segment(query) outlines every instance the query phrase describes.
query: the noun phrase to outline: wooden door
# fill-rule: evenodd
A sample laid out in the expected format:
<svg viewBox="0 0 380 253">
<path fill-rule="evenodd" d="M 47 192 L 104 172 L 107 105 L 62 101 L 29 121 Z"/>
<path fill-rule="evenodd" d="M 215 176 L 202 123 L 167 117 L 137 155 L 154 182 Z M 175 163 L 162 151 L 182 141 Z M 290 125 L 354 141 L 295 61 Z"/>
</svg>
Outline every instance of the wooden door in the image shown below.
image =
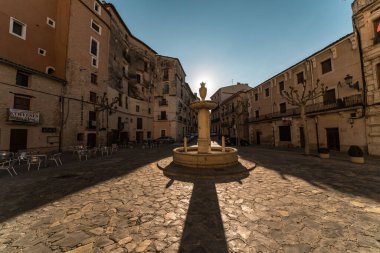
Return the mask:
<svg viewBox="0 0 380 253">
<path fill-rule="evenodd" d="M 10 140 L 10 146 L 9 150 L 12 152 L 16 152 L 19 150 L 23 150 L 27 149 L 27 129 L 11 129 Z"/>
<path fill-rule="evenodd" d="M 340 149 L 339 128 L 326 128 L 327 144 L 328 148 L 332 150 L 336 150 L 339 151 Z"/>
</svg>

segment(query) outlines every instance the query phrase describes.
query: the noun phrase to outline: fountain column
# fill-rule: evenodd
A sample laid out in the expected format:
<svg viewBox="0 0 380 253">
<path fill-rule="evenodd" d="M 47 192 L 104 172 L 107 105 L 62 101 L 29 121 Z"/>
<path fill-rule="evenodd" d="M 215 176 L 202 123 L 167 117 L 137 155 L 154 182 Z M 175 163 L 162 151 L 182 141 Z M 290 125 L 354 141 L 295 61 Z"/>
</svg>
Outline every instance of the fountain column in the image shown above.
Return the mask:
<svg viewBox="0 0 380 253">
<path fill-rule="evenodd" d="M 209 115 L 210 115 L 209 111 L 207 108 L 203 108 L 198 111 L 198 153 L 211 153 L 210 138 L 209 119 Z"/>
</svg>

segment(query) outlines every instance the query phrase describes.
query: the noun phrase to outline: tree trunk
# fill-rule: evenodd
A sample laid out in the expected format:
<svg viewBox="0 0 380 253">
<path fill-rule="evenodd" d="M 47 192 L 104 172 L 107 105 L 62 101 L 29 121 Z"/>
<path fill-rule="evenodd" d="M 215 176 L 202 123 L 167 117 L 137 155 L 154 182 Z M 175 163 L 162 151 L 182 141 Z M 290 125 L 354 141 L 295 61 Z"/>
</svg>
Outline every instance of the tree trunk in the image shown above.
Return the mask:
<svg viewBox="0 0 380 253">
<path fill-rule="evenodd" d="M 100 122 L 99 117 L 99 110 L 97 110 L 95 109 L 96 125 L 96 147 L 100 146 L 99 145 L 99 140 L 100 136 L 99 131 Z"/>
<path fill-rule="evenodd" d="M 307 121 L 305 113 L 305 105 L 301 105 L 300 110 L 301 117 L 303 125 L 303 129 L 305 140 L 305 144 L 304 151 L 306 155 L 308 155 L 310 154 L 309 141 L 309 135 L 307 127 Z"/>
</svg>

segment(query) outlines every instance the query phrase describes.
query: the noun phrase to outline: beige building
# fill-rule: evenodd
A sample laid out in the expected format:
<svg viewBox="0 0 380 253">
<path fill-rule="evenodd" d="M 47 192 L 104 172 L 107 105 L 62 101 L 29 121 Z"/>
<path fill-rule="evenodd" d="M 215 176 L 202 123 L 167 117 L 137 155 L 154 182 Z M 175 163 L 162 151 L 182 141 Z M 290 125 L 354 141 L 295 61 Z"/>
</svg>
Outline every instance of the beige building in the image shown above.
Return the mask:
<svg viewBox="0 0 380 253">
<path fill-rule="evenodd" d="M 346 151 L 350 145 L 358 145 L 367 150 L 365 128 L 365 121 L 363 111 L 364 106 L 363 95 L 363 85 L 360 67 L 360 55 L 354 34 L 350 34 L 340 39 L 248 91 L 249 97 L 249 134 L 251 143 L 288 147 L 304 147 L 304 129 L 308 129 L 310 148 L 325 147 L 335 150 Z M 316 86 L 318 79 L 327 89 L 324 95 L 308 102 L 306 108 L 307 126 L 303 125 L 300 119 L 300 109 L 290 104 L 280 95 L 283 90 L 288 90 L 291 86 L 298 90 L 300 95 L 305 82 L 307 92 Z M 347 85 L 348 77 L 351 77 L 353 81 Z"/>
<path fill-rule="evenodd" d="M 238 138 L 240 140 L 244 140 L 248 141 L 249 138 L 248 133 L 248 126 L 246 123 L 249 115 L 248 112 L 248 102 L 247 91 L 241 90 L 226 99 L 219 104 L 221 128 L 220 132 L 222 136 Z M 215 129 L 215 133 L 217 133 L 217 129 Z"/>
<path fill-rule="evenodd" d="M 380 155 L 380 1 L 368 0 L 356 0 L 352 3 L 353 19 L 353 24 L 358 46 L 362 51 L 363 80 L 366 103 L 363 113 L 366 118 L 366 129 L 365 129 L 368 146 L 368 150 L 369 154 Z"/>
<path fill-rule="evenodd" d="M 246 91 L 250 89 L 251 87 L 247 86 L 249 85 L 245 83 L 239 83 L 239 82 L 234 85 L 226 86 L 218 89 L 210 98 L 214 101 L 218 103 L 218 105 L 211 113 L 211 132 L 216 134 L 220 136 L 226 134 L 226 130 L 222 131 L 222 109 L 220 105 L 227 99 L 237 93 L 241 91 Z"/>
<path fill-rule="evenodd" d="M 7 0 L 2 2 L 0 16 L 0 36 L 2 40 L 0 48 L 0 150 L 8 150 L 15 151 L 26 148 L 43 150 L 58 149 L 62 135 L 61 127 L 62 121 L 62 95 L 67 83 L 64 79 L 66 48 L 64 38 L 67 34 L 67 25 L 60 22 L 64 13 L 56 11 L 66 4 L 59 2 L 52 2 L 47 0 L 35 1 Z M 28 15 L 32 9 L 39 9 L 39 15 Z M 18 8 L 21 4 L 24 8 Z"/>
<path fill-rule="evenodd" d="M 163 136 L 169 136 L 178 141 L 182 140 L 188 134 L 195 132 L 196 126 L 196 114 L 189 106 L 196 98 L 189 86 L 185 81 L 186 75 L 180 62 L 179 59 L 166 56 L 158 55 L 157 58 L 157 80 L 154 87 L 154 139 Z"/>
<path fill-rule="evenodd" d="M 130 141 L 141 141 L 153 138 L 154 116 L 153 107 L 156 101 L 153 95 L 155 88 L 161 68 L 156 67 L 159 60 L 156 52 L 143 42 L 133 36 L 113 6 L 97 0 L 81 0 L 61 1 L 55 0 L 7 1 L 2 4 L 0 15 L 2 45 L 0 49 L 0 149 L 15 151 L 21 149 L 56 149 L 81 144 L 91 146 L 98 144 L 123 143 Z M 188 103 L 194 99 L 191 90 L 184 80 L 185 75 L 180 62 L 178 58 L 167 83 L 171 85 L 172 94 L 170 100 L 174 112 L 167 112 L 173 119 L 167 129 L 167 134 L 177 139 L 190 131 L 194 131 L 189 123 L 196 116 L 189 112 Z M 40 10 L 30 14 L 31 8 Z"/>
</svg>

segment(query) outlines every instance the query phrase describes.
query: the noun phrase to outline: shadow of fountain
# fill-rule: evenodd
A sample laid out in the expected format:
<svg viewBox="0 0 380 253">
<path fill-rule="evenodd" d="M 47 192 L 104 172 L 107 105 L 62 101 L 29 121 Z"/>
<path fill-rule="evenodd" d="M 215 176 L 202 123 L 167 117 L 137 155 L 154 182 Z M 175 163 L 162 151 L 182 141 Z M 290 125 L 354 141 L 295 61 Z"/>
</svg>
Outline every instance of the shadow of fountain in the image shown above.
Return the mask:
<svg viewBox="0 0 380 253">
<path fill-rule="evenodd" d="M 174 165 L 172 162 L 163 169 L 164 173 L 170 180 L 167 185 L 169 188 L 175 180 L 193 183 L 193 188 L 185 223 L 178 252 L 185 253 L 195 253 L 212 252 L 225 253 L 229 252 L 219 204 L 216 186 L 217 183 L 226 183 L 237 182 L 241 183 L 243 179 L 248 177 L 250 172 L 253 168 L 248 169 L 240 163 L 235 166 L 228 167 L 221 169 L 202 169 L 202 174 L 199 169 L 192 169 Z M 197 173 L 189 174 L 189 171 L 196 171 Z M 182 170 L 186 170 L 185 176 Z"/>
</svg>

